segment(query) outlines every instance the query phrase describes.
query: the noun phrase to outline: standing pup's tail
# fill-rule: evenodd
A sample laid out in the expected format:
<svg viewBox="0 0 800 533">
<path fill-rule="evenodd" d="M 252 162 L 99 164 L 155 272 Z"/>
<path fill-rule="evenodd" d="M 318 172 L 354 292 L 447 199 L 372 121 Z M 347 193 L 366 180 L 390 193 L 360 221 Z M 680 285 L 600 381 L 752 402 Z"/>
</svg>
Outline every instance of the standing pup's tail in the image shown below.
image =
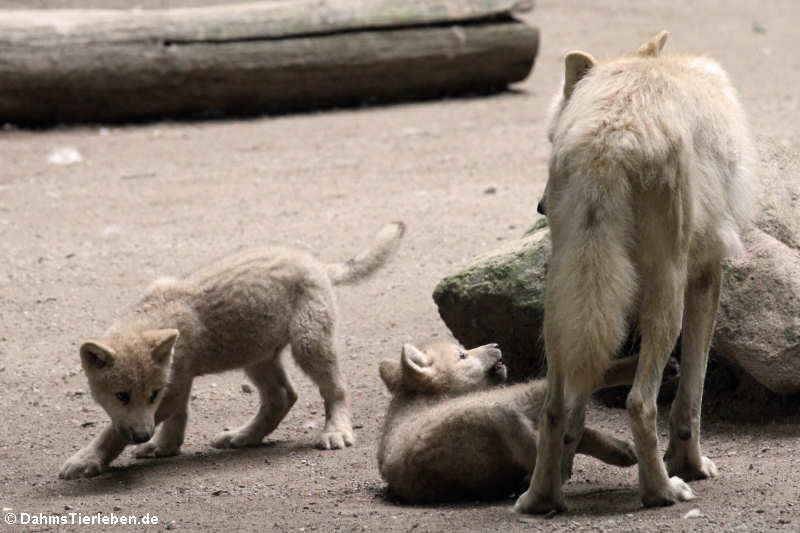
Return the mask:
<svg viewBox="0 0 800 533">
<path fill-rule="evenodd" d="M 327 264 L 327 272 L 329 277 L 334 285 L 354 283 L 369 276 L 385 263 L 388 258 L 396 251 L 405 232 L 405 224 L 401 222 L 393 222 L 383 227 L 377 235 L 375 243 L 369 248 L 343 263 Z"/>
</svg>

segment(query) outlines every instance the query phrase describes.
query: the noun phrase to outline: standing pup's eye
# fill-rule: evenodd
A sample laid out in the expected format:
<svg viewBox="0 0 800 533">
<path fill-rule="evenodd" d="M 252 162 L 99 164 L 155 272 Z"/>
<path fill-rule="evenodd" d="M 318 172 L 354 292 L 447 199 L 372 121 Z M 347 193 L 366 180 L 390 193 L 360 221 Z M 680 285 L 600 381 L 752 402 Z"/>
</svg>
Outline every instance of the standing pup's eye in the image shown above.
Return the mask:
<svg viewBox="0 0 800 533">
<path fill-rule="evenodd" d="M 127 405 L 130 401 L 130 394 L 127 392 L 119 392 L 115 394 L 116 398 L 124 405 Z"/>
<path fill-rule="evenodd" d="M 467 357 L 467 353 L 464 351 L 460 351 L 459 354 L 459 358 L 462 359 L 466 359 Z"/>
<path fill-rule="evenodd" d="M 152 391 L 150 398 L 150 403 L 153 403 L 157 397 L 160 392 L 160 389 L 156 389 Z"/>
</svg>

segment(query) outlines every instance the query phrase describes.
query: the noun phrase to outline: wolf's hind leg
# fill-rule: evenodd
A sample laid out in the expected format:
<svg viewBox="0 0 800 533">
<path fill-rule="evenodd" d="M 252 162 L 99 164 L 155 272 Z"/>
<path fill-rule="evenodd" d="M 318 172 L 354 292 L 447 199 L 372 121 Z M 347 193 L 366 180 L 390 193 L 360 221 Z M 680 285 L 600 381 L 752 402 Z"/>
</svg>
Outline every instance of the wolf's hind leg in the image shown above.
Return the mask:
<svg viewBox="0 0 800 533">
<path fill-rule="evenodd" d="M 717 476 L 717 468 L 711 460 L 701 454 L 699 439 L 702 397 L 709 348 L 718 306 L 721 280 L 721 270 L 719 262 L 706 267 L 694 279 L 690 279 L 686 291 L 686 304 L 684 312 L 681 354 L 681 375 L 677 395 L 671 408 L 669 444 L 665 456 L 668 471 L 670 475 L 676 475 L 688 481 Z"/>
<path fill-rule="evenodd" d="M 639 316 L 642 335 L 641 346 L 634 382 L 626 403 L 629 414 L 638 459 L 640 492 L 644 506 L 664 506 L 693 499 L 694 495 L 690 487 L 678 476 L 670 478 L 658 450 L 657 421 L 657 396 L 664 368 L 675 344 L 681 328 L 685 282 L 685 263 L 668 258 L 655 258 L 650 269 L 641 277 L 648 282 L 642 284 L 643 293 Z"/>
<path fill-rule="evenodd" d="M 528 452 L 535 455 L 535 464 L 529 488 L 517 498 L 514 507 L 515 511 L 524 513 L 541 514 L 553 511 L 562 512 L 566 509 L 562 488 L 562 462 L 567 413 L 565 404 L 563 376 L 557 364 L 551 364 L 547 373 L 547 393 L 540 415 L 538 449 Z M 548 362 L 559 360 L 548 354 Z"/>
<path fill-rule="evenodd" d="M 353 445 L 355 441 L 349 409 L 345 382 L 339 369 L 334 342 L 334 313 L 332 300 L 326 303 L 312 299 L 298 310 L 290 332 L 292 353 L 298 365 L 317 385 L 324 402 L 326 419 L 324 428 L 318 437 L 315 444 L 319 449 L 338 449 Z"/>
<path fill-rule="evenodd" d="M 211 444 L 216 448 L 236 448 L 259 444 L 265 436 L 273 431 L 283 419 L 296 401 L 297 396 L 286 373 L 280 358 L 280 353 L 276 352 L 274 358 L 254 364 L 245 368 L 245 372 L 257 388 L 260 396 L 260 402 L 259 410 L 247 424 L 234 430 L 226 430 L 217 435 Z"/>
</svg>

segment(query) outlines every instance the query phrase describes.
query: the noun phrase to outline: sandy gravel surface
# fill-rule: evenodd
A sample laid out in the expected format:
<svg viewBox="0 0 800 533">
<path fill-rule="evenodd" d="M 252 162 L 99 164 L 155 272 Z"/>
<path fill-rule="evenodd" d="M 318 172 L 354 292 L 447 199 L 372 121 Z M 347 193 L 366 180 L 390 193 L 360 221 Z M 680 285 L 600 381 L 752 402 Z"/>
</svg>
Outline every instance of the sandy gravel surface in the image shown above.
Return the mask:
<svg viewBox="0 0 800 533">
<path fill-rule="evenodd" d="M 518 237 L 536 218 L 535 207 L 546 177 L 545 110 L 560 79 L 562 53 L 580 47 L 601 58 L 628 51 L 662 27 L 672 31 L 667 50 L 708 52 L 727 68 L 751 117 L 754 131 L 799 149 L 800 57 L 796 52 L 800 5 L 795 0 L 671 2 L 617 0 L 561 2 L 541 0 L 526 20 L 542 28 L 542 45 L 533 76 L 503 95 L 236 121 L 76 127 L 33 132 L 8 128 L 0 134 L 0 502 L 9 512 L 156 515 L 161 522 L 147 530 L 266 531 L 800 531 L 800 431 L 795 420 L 774 420 L 765 412 L 763 424 L 746 425 L 708 418 L 704 421 L 704 447 L 720 468 L 720 478 L 693 484 L 698 500 L 663 509 L 642 509 L 636 493 L 635 469 L 619 470 L 582 457 L 566 490 L 569 512 L 548 520 L 511 514 L 511 502 L 402 508 L 386 498 L 375 460 L 376 443 L 388 398 L 378 377 L 377 364 L 382 357 L 397 357 L 403 342 L 449 338 L 430 296 L 437 281 L 504 240 Z M 61 462 L 100 431 L 107 418 L 88 396 L 76 349 L 85 337 L 96 335 L 158 275 L 183 273 L 225 253 L 254 245 L 279 243 L 302 247 L 327 260 L 343 260 L 362 247 L 385 221 L 406 220 L 409 231 L 397 256 L 379 275 L 359 286 L 339 288 L 341 364 L 350 384 L 358 444 L 344 451 L 322 452 L 309 446 L 324 417 L 321 401 L 311 382 L 291 365 L 300 398 L 282 425 L 259 447 L 238 451 L 217 451 L 208 442 L 219 429 L 243 423 L 257 407 L 256 396 L 242 392 L 243 375 L 235 372 L 196 380 L 183 455 L 165 460 L 135 460 L 127 452 L 100 478 L 69 482 L 56 479 Z M 123 0 L 0 0 L 0 7 L 122 6 Z M 597 407 L 588 417 L 591 424 L 628 436 L 626 413 Z M 64 146 L 77 149 L 83 161 L 69 165 L 49 164 L 48 155 Z M 148 0 L 142 8 L 180 4 L 163 0 Z M 691 509 L 699 509 L 699 518 L 683 518 Z M 2 524 L 1 531 L 24 530 Z"/>
</svg>

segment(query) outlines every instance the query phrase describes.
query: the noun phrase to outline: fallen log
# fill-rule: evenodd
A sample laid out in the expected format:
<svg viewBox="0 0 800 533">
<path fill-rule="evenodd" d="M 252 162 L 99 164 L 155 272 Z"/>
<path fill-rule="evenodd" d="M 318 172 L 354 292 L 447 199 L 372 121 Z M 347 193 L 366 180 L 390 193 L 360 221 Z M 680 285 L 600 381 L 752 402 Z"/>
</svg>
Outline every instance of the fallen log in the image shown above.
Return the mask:
<svg viewBox="0 0 800 533">
<path fill-rule="evenodd" d="M 362 102 L 424 98 L 474 91 L 497 90 L 528 76 L 538 48 L 538 30 L 515 19 L 514 14 L 532 7 L 529 2 L 516 0 L 457 0 L 344 2 L 340 0 L 310 2 L 270 3 L 142 11 L 82 10 L 42 10 L 0 11 L 0 122 L 31 124 L 82 121 L 115 121 L 198 114 L 248 114 L 358 104 Z"/>
</svg>

